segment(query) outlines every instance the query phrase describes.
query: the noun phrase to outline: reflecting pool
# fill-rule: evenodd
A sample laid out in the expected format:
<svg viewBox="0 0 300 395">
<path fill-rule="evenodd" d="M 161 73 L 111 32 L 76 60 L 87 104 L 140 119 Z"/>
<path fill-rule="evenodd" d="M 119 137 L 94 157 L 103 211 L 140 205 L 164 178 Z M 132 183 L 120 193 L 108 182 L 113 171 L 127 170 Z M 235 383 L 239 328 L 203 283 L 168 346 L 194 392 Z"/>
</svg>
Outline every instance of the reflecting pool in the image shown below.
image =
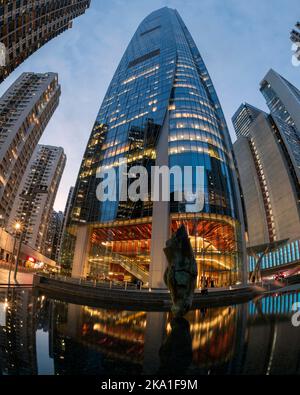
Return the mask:
<svg viewBox="0 0 300 395">
<path fill-rule="evenodd" d="M 170 314 L 165 312 L 153 312 L 114 310 L 70 304 L 40 296 L 35 296 L 31 290 L 1 289 L 0 294 L 0 375 L 28 375 L 45 374 L 49 375 L 120 374 L 194 374 L 204 375 L 211 374 L 300 374 L 300 327 L 292 326 L 293 304 L 300 301 L 300 293 L 290 293 L 270 296 L 241 305 L 212 308 L 191 311 L 184 319 L 172 320 Z"/>
</svg>

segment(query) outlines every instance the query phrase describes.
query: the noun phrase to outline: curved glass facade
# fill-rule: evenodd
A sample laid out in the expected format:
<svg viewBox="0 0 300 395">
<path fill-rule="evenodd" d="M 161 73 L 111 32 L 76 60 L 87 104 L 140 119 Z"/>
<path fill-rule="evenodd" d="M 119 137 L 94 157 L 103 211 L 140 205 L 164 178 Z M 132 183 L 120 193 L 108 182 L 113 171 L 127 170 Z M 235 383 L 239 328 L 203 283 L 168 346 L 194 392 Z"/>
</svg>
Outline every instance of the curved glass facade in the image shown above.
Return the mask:
<svg viewBox="0 0 300 395">
<path fill-rule="evenodd" d="M 204 185 L 205 203 L 202 212 L 192 212 L 185 202 L 171 201 L 169 209 L 170 219 L 170 236 L 183 222 L 187 227 L 199 266 L 199 287 L 204 276 L 214 286 L 228 285 L 239 281 L 242 267 L 241 226 L 238 211 L 238 203 L 231 142 L 223 113 L 207 69 L 193 40 L 177 11 L 166 7 L 152 13 L 141 23 L 131 41 L 116 71 L 102 104 L 83 159 L 76 187 L 75 197 L 69 221 L 69 237 L 65 243 L 65 267 L 72 262 L 72 236 L 75 241 L 78 224 L 89 224 L 89 245 L 85 272 L 94 278 L 105 275 L 128 279 L 137 278 L 146 283 L 149 276 L 153 206 L 152 201 L 134 203 L 130 201 L 100 202 L 96 199 L 96 191 L 99 181 L 96 176 L 98 167 L 115 168 L 126 159 L 129 168 L 140 164 L 148 169 L 156 163 L 158 141 L 163 127 L 168 127 L 169 166 L 204 166 Z M 179 187 L 171 181 L 171 196 Z"/>
</svg>

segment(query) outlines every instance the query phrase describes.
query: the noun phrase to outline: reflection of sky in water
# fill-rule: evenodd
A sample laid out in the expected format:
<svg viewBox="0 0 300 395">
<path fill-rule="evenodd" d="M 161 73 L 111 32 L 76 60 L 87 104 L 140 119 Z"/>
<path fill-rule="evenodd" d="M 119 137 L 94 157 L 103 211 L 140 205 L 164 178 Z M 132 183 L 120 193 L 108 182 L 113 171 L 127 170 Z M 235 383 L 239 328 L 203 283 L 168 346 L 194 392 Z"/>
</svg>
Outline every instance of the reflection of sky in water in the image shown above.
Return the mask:
<svg viewBox="0 0 300 395">
<path fill-rule="evenodd" d="M 292 312 L 289 307 L 300 299 L 300 293 L 293 293 L 270 297 L 240 305 L 201 309 L 189 312 L 185 320 L 173 320 L 168 312 L 143 312 L 111 310 L 63 303 L 42 297 L 38 298 L 32 296 L 30 291 L 8 294 L 8 308 L 4 306 L 5 295 L 0 293 L 0 368 L 3 374 L 118 374 L 154 374 L 158 373 L 195 374 L 300 374 L 300 329 L 291 325 Z"/>
<path fill-rule="evenodd" d="M 36 333 L 36 348 L 37 358 L 38 374 L 41 375 L 53 375 L 54 373 L 54 366 L 53 361 L 54 360 L 49 357 L 49 333 L 45 332 L 42 330 L 37 330 Z"/>
</svg>

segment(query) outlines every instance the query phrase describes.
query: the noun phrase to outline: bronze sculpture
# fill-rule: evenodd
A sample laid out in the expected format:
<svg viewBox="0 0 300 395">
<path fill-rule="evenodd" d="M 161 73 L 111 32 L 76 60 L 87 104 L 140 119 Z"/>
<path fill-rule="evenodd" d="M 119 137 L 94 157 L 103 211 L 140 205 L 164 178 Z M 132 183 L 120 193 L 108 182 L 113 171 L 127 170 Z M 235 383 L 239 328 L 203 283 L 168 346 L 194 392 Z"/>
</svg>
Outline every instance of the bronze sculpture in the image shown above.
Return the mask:
<svg viewBox="0 0 300 395">
<path fill-rule="evenodd" d="M 166 247 L 164 251 L 168 261 L 168 266 L 164 275 L 164 281 L 170 291 L 173 304 L 172 308 L 172 312 L 175 317 L 182 317 L 189 311 L 192 306 L 193 297 L 198 273 L 197 270 L 197 265 L 189 238 L 185 227 L 183 224 L 172 237 L 166 243 Z"/>
</svg>

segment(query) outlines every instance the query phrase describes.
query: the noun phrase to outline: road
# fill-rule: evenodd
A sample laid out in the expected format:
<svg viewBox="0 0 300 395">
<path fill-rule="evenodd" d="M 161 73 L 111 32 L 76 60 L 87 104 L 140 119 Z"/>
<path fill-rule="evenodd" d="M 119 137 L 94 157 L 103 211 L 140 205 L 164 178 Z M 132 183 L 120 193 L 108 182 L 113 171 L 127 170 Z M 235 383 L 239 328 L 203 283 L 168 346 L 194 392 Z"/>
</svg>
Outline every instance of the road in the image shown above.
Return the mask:
<svg viewBox="0 0 300 395">
<path fill-rule="evenodd" d="M 28 285 L 32 284 L 33 278 L 33 274 L 29 273 L 23 273 L 19 272 L 17 276 L 17 280 L 19 285 Z M 1 286 L 9 284 L 8 283 L 8 277 L 9 271 L 5 269 L 1 268 L 0 269 L 0 284 Z M 14 282 L 13 278 L 14 274 L 12 270 L 11 277 L 11 284 L 14 284 Z"/>
</svg>

